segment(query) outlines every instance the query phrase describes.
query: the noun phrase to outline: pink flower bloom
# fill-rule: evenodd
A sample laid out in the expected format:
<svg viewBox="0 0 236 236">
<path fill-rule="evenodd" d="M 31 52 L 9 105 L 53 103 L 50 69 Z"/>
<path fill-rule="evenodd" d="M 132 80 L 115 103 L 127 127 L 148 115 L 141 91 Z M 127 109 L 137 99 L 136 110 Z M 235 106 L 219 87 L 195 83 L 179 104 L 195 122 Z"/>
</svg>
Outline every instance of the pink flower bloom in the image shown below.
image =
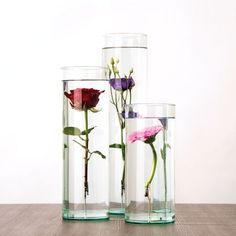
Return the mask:
<svg viewBox="0 0 236 236">
<path fill-rule="evenodd" d="M 150 138 L 155 137 L 162 129 L 163 131 L 163 126 L 159 125 L 158 126 L 154 126 L 146 128 L 145 129 L 140 131 L 136 131 L 131 134 L 128 136 L 128 140 L 132 143 L 138 140 L 145 142 L 146 141 Z"/>
</svg>

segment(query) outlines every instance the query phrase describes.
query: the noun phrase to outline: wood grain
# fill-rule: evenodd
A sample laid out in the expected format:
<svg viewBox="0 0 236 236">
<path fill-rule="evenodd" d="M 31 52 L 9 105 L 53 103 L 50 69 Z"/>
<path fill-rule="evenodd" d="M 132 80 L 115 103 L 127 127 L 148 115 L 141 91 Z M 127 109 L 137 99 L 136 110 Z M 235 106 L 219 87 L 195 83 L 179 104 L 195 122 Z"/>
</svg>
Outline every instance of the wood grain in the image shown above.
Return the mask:
<svg viewBox="0 0 236 236">
<path fill-rule="evenodd" d="M 63 221 L 61 218 L 61 206 L 56 204 L 41 205 L 41 204 L 31 205 L 0 205 L 0 236 L 33 236 L 64 235 L 68 236 L 73 235 L 80 236 L 173 236 L 236 236 L 236 205 L 229 205 L 189 204 L 180 204 L 176 205 L 176 221 L 174 224 L 162 225 L 148 225 L 126 224 L 122 218 L 111 218 L 110 221 L 98 222 Z"/>
</svg>

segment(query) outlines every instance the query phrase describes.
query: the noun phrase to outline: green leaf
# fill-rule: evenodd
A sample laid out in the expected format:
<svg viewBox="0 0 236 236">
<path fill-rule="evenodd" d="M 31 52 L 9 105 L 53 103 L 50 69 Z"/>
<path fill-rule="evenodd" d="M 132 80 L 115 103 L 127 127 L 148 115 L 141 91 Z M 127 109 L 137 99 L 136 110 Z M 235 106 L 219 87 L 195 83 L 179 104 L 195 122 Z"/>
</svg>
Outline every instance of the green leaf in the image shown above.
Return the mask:
<svg viewBox="0 0 236 236">
<path fill-rule="evenodd" d="M 92 155 L 93 154 L 98 154 L 99 155 L 104 159 L 107 157 L 99 151 L 97 150 L 98 151 L 94 151 L 90 154 Z"/>
<path fill-rule="evenodd" d="M 108 146 L 111 148 L 120 148 L 121 150 L 122 146 L 121 144 L 117 144 L 115 143 Z"/>
<path fill-rule="evenodd" d="M 64 147 L 65 149 L 69 147 L 68 146 L 67 144 L 64 144 Z"/>
<path fill-rule="evenodd" d="M 93 127 L 88 129 L 87 131 L 85 130 L 80 133 L 80 135 L 85 135 L 90 133 L 96 126 Z"/>
<path fill-rule="evenodd" d="M 89 110 L 94 113 L 96 113 L 100 111 L 101 111 L 101 109 L 97 109 L 94 107 L 95 108 L 90 108 Z"/>
<path fill-rule="evenodd" d="M 72 135 L 79 136 L 81 133 L 80 129 L 73 127 L 66 127 L 63 129 L 63 133 L 67 135 Z"/>
</svg>

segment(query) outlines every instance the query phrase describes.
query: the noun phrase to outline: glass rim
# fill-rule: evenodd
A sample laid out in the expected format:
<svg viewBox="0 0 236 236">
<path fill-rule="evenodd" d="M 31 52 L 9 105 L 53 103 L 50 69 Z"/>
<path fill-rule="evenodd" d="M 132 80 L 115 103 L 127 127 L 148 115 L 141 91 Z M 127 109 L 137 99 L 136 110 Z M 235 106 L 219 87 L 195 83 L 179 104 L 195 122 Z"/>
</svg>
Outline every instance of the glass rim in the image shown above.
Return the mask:
<svg viewBox="0 0 236 236">
<path fill-rule="evenodd" d="M 106 75 L 108 74 L 108 68 L 103 66 L 63 66 L 65 67 L 61 67 L 61 69 L 64 75 L 62 81 L 108 81 L 108 79 Z"/>
<path fill-rule="evenodd" d="M 147 34 L 143 33 L 130 33 L 122 32 L 120 33 L 107 33 L 103 35 L 103 37 L 118 36 L 125 36 L 129 37 L 134 36 L 138 36 L 147 37 Z"/>
<path fill-rule="evenodd" d="M 175 118 L 175 112 L 176 108 L 175 104 L 169 103 L 132 103 L 134 104 L 129 104 L 125 106 L 125 119 L 136 118 Z"/>
<path fill-rule="evenodd" d="M 59 69 L 64 70 L 77 70 L 75 69 L 82 70 L 108 70 L 108 68 L 103 66 L 64 66 Z"/>
<path fill-rule="evenodd" d="M 140 48 L 147 49 L 147 34 L 143 33 L 108 33 L 103 35 L 104 41 L 103 49 L 118 48 Z"/>
<path fill-rule="evenodd" d="M 110 81 L 107 79 L 64 79 L 60 81 L 65 82 L 69 82 L 72 81 L 70 82 L 77 81 Z"/>
<path fill-rule="evenodd" d="M 176 104 L 172 103 L 133 103 L 129 104 L 126 104 L 126 107 L 141 106 L 165 106 L 176 107 Z"/>
</svg>

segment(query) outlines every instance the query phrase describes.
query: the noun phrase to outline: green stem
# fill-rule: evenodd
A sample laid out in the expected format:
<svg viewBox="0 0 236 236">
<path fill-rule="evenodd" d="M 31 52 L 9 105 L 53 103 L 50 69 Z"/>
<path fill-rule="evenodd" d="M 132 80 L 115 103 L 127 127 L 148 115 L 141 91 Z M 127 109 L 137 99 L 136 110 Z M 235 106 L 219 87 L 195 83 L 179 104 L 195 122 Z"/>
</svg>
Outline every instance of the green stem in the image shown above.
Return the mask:
<svg viewBox="0 0 236 236">
<path fill-rule="evenodd" d="M 124 97 L 124 93 L 125 92 L 121 91 L 121 101 L 122 99 L 121 104 L 122 108 L 123 108 L 123 104 L 124 105 L 126 101 Z"/>
<path fill-rule="evenodd" d="M 123 162 L 123 170 L 121 182 L 121 196 L 123 196 L 125 188 L 124 177 L 125 179 L 125 148 L 124 139 L 123 134 L 124 136 L 123 130 L 124 130 L 123 128 L 124 124 L 123 122 L 125 121 L 121 120 L 122 121 L 121 124 L 120 128 L 121 136 L 121 150 Z M 125 101 L 123 97 L 123 91 L 121 91 L 121 108 L 125 107 L 124 106 Z"/>
<path fill-rule="evenodd" d="M 86 149 L 86 146 L 82 145 L 81 143 L 76 140 L 72 140 L 83 148 Z M 86 141 L 86 140 L 85 139 L 85 141 Z"/>
<path fill-rule="evenodd" d="M 125 146 L 123 138 L 123 130 L 121 126 L 121 149 L 122 154 L 123 166 L 123 170 L 121 182 L 121 196 L 123 196 L 125 188 L 125 180 L 124 182 L 125 176 Z"/>
<path fill-rule="evenodd" d="M 131 93 L 131 89 L 129 89 L 130 97 L 130 101 L 129 101 L 131 105 L 132 96 Z"/>
<path fill-rule="evenodd" d="M 149 197 L 149 187 L 154 177 L 156 169 L 157 163 L 157 154 L 154 146 L 153 143 L 149 143 L 150 146 L 152 150 L 153 154 L 153 160 L 151 174 L 147 182 L 146 181 L 145 189 L 146 187 L 145 193 L 145 197 Z"/>
<path fill-rule="evenodd" d="M 111 100 L 113 101 L 111 101 L 114 106 L 115 104 L 112 91 L 112 87 L 110 85 L 110 90 Z"/>
<path fill-rule="evenodd" d="M 125 195 L 124 194 L 125 184 L 124 178 L 125 178 L 125 147 L 123 136 L 124 135 L 123 132 L 123 121 L 120 114 L 117 102 L 117 98 L 115 95 L 115 99 L 114 99 L 111 87 L 110 88 L 112 103 L 115 107 L 116 111 L 120 126 L 120 130 L 121 146 L 121 151 L 123 163 L 123 170 L 121 182 L 121 196 Z M 115 94 L 116 96 L 116 92 L 115 90 Z M 122 103 L 122 98 L 121 101 Z"/>
<path fill-rule="evenodd" d="M 165 128 L 163 131 L 163 151 L 164 155 L 163 157 L 164 173 L 164 179 L 165 195 L 165 208 L 167 208 L 167 180 L 166 165 L 166 151 L 165 136 Z"/>
<path fill-rule="evenodd" d="M 125 93 L 125 99 L 124 99 L 126 103 L 128 95 L 129 91 L 130 90 L 126 90 Z"/>
<path fill-rule="evenodd" d="M 87 108 L 84 112 L 85 116 L 85 132 L 86 130 L 85 139 L 85 147 L 86 147 L 85 151 L 85 155 L 84 160 L 85 158 L 84 174 L 84 197 L 86 200 L 86 196 L 89 194 L 88 179 L 88 161 L 89 157 L 88 156 L 89 152 L 88 148 L 89 144 L 88 131 L 88 112 Z"/>
<path fill-rule="evenodd" d="M 165 193 L 165 208 L 167 208 L 167 180 L 166 165 L 166 159 L 162 160 L 164 161 L 164 179 Z"/>
<path fill-rule="evenodd" d="M 123 123 L 121 116 L 117 105 L 117 101 L 115 102 L 111 91 L 112 101 L 114 102 L 112 103 L 115 107 L 119 122 L 120 126 L 121 128 L 122 126 L 122 121 Z"/>
<path fill-rule="evenodd" d="M 125 161 L 123 164 L 123 170 L 121 184 L 121 196 L 125 195 L 124 194 L 125 188 L 125 180 L 124 182 L 125 174 Z"/>
<path fill-rule="evenodd" d="M 125 186 L 125 152 L 124 135 L 124 122 L 121 116 L 121 112 L 123 111 L 119 111 L 117 93 L 117 92 L 115 89 L 114 96 L 113 95 L 111 87 L 110 88 L 112 104 L 115 106 L 116 111 L 120 126 L 120 135 L 121 147 L 121 151 L 123 163 L 123 170 L 121 182 L 121 196 L 125 195 L 124 194 Z M 126 91 L 126 96 L 124 97 L 123 91 L 121 91 L 120 98 L 121 105 L 121 109 L 123 109 L 124 105 L 126 102 L 128 91 Z M 117 68 L 112 63 L 112 71 L 114 75 L 114 79 L 116 79 L 116 76 L 117 74 L 119 79 L 120 77 L 120 75 L 118 71 L 117 73 Z M 131 102 L 131 97 L 130 99 L 130 104 Z"/>
</svg>

